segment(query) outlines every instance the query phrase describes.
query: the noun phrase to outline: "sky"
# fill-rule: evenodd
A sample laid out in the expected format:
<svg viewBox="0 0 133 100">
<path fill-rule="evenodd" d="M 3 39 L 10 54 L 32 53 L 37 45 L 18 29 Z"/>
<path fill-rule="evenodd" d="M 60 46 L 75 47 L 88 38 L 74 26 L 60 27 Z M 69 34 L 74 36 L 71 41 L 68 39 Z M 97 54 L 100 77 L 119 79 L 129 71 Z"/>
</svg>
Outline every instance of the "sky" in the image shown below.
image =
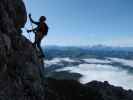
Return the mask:
<svg viewBox="0 0 133 100">
<path fill-rule="evenodd" d="M 38 20 L 40 16 L 45 15 L 47 18 L 46 24 L 47 23 L 49 27 L 49 31 L 47 37 L 43 38 L 42 45 L 50 45 L 77 46 L 96 45 L 101 44 L 109 46 L 133 46 L 133 0 L 24 0 L 27 10 L 28 13 L 31 13 L 34 20 Z M 29 34 L 28 34 L 24 31 L 25 36 L 33 41 L 34 37 L 33 33 Z M 25 28 L 30 28 L 30 24 L 28 20 Z"/>
</svg>

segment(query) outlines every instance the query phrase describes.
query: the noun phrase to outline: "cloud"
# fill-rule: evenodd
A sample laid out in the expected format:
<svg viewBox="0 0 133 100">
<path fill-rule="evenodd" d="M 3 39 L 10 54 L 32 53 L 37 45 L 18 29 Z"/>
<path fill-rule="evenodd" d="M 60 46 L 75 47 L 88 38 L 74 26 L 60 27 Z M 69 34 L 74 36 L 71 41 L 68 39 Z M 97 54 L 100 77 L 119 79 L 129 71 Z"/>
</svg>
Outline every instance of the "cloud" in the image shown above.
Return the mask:
<svg viewBox="0 0 133 100">
<path fill-rule="evenodd" d="M 108 58 L 114 62 L 118 62 L 126 66 L 128 66 L 133 67 L 133 60 L 129 60 L 118 58 Z"/>
<path fill-rule="evenodd" d="M 104 64 L 108 64 L 112 62 L 108 60 L 106 60 L 108 59 L 104 60 L 92 58 L 88 59 L 83 59 L 85 62 L 90 63 L 97 63 Z"/>
<path fill-rule="evenodd" d="M 105 60 L 104 62 L 104 60 L 94 59 L 90 59 L 90 61 L 89 60 L 89 59 L 84 60 L 90 62 L 91 60 L 94 63 L 98 62 L 99 63 L 108 63 L 106 64 L 81 64 L 77 66 L 70 66 L 56 70 L 57 72 L 60 71 L 69 71 L 71 73 L 79 73 L 84 76 L 78 80 L 82 83 L 86 83 L 89 82 L 93 80 L 104 81 L 108 81 L 112 84 L 117 86 L 121 86 L 127 89 L 133 89 L 133 75 L 128 73 L 126 70 L 119 69 L 119 67 L 110 65 L 108 65 L 109 62 Z M 131 61 L 117 58 L 111 58 L 112 61 L 118 61 L 124 63 L 122 64 L 127 64 L 131 65 L 132 63 Z"/>
<path fill-rule="evenodd" d="M 48 66 L 56 64 L 60 65 L 58 64 L 63 64 L 61 62 L 63 61 L 72 63 L 76 61 L 69 58 L 70 57 L 66 57 L 64 58 L 54 58 L 51 60 L 45 60 L 45 64 Z"/>
</svg>

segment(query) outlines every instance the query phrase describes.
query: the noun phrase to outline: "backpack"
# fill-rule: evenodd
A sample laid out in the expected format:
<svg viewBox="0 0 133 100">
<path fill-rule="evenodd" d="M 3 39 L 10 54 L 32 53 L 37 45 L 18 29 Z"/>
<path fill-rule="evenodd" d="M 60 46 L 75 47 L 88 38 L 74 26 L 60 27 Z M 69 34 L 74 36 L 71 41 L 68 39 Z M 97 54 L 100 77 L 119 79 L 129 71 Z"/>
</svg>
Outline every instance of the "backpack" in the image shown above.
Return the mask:
<svg viewBox="0 0 133 100">
<path fill-rule="evenodd" d="M 39 28 L 39 33 L 40 31 L 43 35 L 47 35 L 48 31 L 48 25 L 47 27 L 46 23 L 40 23 Z"/>
</svg>

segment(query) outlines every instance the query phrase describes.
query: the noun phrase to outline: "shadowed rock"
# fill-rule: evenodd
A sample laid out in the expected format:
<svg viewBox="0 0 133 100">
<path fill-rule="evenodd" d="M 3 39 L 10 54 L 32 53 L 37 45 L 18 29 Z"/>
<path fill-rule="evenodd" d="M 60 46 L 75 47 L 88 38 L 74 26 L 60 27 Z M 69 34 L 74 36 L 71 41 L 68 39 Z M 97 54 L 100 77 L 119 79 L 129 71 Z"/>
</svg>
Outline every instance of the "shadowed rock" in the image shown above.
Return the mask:
<svg viewBox="0 0 133 100">
<path fill-rule="evenodd" d="M 133 91 L 131 90 L 125 90 L 121 87 L 116 87 L 111 85 L 107 82 L 106 81 L 104 82 L 93 81 L 89 83 L 85 84 L 84 85 L 79 83 L 79 82 L 72 80 L 60 80 L 50 79 L 49 77 L 48 82 L 49 90 L 50 93 L 48 95 L 49 100 L 55 100 L 55 99 L 51 97 L 55 97 L 56 99 L 57 100 L 133 100 Z M 51 89 L 52 91 L 51 93 L 50 91 Z"/>
<path fill-rule="evenodd" d="M 39 58 L 39 53 L 36 49 L 32 47 L 32 43 L 21 34 L 21 28 L 25 25 L 27 18 L 26 10 L 24 4 L 21 0 L 0 0 L 0 48 L 0 100 L 43 100 L 44 98 L 44 88 L 42 72 L 39 68 L 43 68 L 43 59 Z"/>
</svg>

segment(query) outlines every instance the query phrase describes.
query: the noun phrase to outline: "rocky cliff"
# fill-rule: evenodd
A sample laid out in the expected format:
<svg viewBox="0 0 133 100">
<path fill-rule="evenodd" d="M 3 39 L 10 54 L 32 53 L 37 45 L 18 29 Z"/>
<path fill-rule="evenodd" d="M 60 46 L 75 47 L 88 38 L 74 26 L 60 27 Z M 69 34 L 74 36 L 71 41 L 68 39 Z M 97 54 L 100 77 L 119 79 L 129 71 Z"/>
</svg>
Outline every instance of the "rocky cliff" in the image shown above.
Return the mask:
<svg viewBox="0 0 133 100">
<path fill-rule="evenodd" d="M 106 81 L 104 82 L 93 81 L 83 85 L 76 81 L 72 80 L 62 80 L 48 79 L 49 93 L 47 95 L 49 99 L 50 100 L 133 100 L 133 91 L 131 90 L 125 90 L 121 87 L 116 87 L 112 85 L 111 85 L 107 82 Z M 52 93 L 51 91 L 52 89 Z"/>
<path fill-rule="evenodd" d="M 119 87 L 115 87 L 108 84 L 107 82 L 103 83 L 94 81 L 85 85 L 83 85 L 76 81 L 70 80 L 59 80 L 51 79 L 47 78 L 47 82 L 46 80 L 44 80 L 44 69 L 43 59 L 38 57 L 40 54 L 38 50 L 32 46 L 32 43 L 27 39 L 22 34 L 21 28 L 25 25 L 27 19 L 27 15 L 26 10 L 24 4 L 22 0 L 0 0 L 0 54 L 0 100 L 77 100 L 110 100 L 133 100 L 133 93 L 131 90 L 127 91 Z M 47 87 L 45 87 L 46 83 L 47 83 Z"/>
<path fill-rule="evenodd" d="M 21 29 L 25 24 L 27 20 L 27 15 L 26 10 L 24 4 L 21 0 L 0 0 L 0 48 L 0 100 L 40 100 L 44 99 L 44 87 L 42 79 L 43 76 L 42 76 L 40 68 L 43 68 L 43 60 L 38 57 L 39 56 L 39 52 L 34 48 L 32 46 L 31 42 L 24 37 L 21 33 Z"/>
</svg>

